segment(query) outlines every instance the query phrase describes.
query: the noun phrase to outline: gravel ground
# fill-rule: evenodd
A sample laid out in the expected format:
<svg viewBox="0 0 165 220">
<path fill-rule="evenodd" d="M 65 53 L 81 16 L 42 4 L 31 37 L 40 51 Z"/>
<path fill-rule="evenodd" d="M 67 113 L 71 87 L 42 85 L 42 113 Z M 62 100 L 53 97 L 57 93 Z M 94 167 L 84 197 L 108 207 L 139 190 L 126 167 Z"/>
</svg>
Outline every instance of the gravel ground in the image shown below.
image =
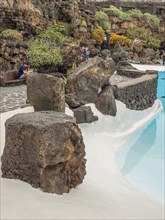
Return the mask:
<svg viewBox="0 0 165 220">
<path fill-rule="evenodd" d="M 0 87 L 0 113 L 6 112 L 11 110 L 23 107 L 26 105 L 27 94 L 26 91 L 26 85 L 18 85 L 20 86 Z"/>
</svg>

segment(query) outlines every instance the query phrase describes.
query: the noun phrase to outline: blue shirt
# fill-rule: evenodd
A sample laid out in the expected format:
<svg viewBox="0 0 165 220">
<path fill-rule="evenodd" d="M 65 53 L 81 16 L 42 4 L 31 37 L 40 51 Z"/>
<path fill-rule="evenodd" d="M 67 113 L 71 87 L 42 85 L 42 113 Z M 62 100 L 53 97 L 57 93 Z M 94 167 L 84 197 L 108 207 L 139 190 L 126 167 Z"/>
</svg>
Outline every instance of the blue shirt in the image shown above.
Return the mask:
<svg viewBox="0 0 165 220">
<path fill-rule="evenodd" d="M 18 74 L 18 78 L 25 73 L 24 72 L 24 71 L 28 71 L 28 67 L 27 67 L 23 65 L 19 68 Z"/>
</svg>

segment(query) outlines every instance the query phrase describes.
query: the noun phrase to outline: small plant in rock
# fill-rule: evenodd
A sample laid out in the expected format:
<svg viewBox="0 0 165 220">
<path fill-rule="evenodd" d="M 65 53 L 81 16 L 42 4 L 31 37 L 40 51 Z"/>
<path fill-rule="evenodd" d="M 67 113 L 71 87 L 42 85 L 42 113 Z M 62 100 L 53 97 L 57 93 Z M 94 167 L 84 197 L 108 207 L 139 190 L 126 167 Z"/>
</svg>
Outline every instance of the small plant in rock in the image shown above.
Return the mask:
<svg viewBox="0 0 165 220">
<path fill-rule="evenodd" d="M 112 33 L 110 40 L 111 44 L 116 44 L 118 42 L 121 44 L 119 45 L 126 46 L 130 46 L 132 44 L 132 40 L 129 38 L 123 35 L 119 35 L 115 33 Z"/>
<path fill-rule="evenodd" d="M 87 24 L 84 18 L 81 23 L 81 27 L 87 28 Z"/>
<path fill-rule="evenodd" d="M 98 28 L 93 29 L 92 34 L 92 38 L 97 41 L 95 42 L 100 45 L 102 44 L 104 38 L 105 32 L 102 28 L 101 26 L 96 27 Z"/>
<path fill-rule="evenodd" d="M 67 84 L 67 80 L 69 76 L 73 73 L 77 66 L 75 62 L 71 65 L 73 66 L 69 69 L 68 68 L 66 75 L 63 77 L 65 88 Z"/>
<path fill-rule="evenodd" d="M 16 30 L 11 29 L 7 29 L 3 31 L 2 31 L 0 35 L 0 38 L 12 40 L 16 40 L 22 42 L 23 40 L 23 35 Z"/>
</svg>

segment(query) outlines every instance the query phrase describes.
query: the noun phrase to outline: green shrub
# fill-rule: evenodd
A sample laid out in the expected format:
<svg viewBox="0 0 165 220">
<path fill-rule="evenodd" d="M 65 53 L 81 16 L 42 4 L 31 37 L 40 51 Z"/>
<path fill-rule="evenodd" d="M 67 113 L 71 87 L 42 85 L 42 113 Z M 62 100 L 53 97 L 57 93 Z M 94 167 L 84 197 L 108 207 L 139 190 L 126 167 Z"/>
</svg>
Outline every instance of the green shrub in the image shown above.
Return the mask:
<svg viewBox="0 0 165 220">
<path fill-rule="evenodd" d="M 39 35 L 40 38 L 46 40 L 53 42 L 57 45 L 58 45 L 58 46 L 63 44 L 65 39 L 63 35 L 59 32 L 55 31 L 50 27 L 45 31 L 45 32 Z"/>
<path fill-rule="evenodd" d="M 103 20 L 108 20 L 108 17 L 106 13 L 102 11 L 96 11 L 96 13 L 95 18 L 100 21 Z"/>
<path fill-rule="evenodd" d="M 58 32 L 62 34 L 63 36 L 67 36 L 69 27 L 70 27 L 70 24 L 61 22 L 62 23 L 58 23 L 54 22 L 52 23 L 48 26 L 47 27 L 46 29 L 41 28 L 43 27 L 37 26 L 36 25 L 36 29 L 39 34 L 41 34 L 48 30 L 54 32 Z"/>
<path fill-rule="evenodd" d="M 130 20 L 129 21 L 134 17 L 141 17 L 141 18 L 146 20 L 149 26 L 152 30 L 157 30 L 157 29 L 159 26 L 160 20 L 157 16 L 147 13 L 143 14 L 140 10 L 136 9 L 129 10 L 126 12 L 123 11 L 115 7 L 111 7 L 113 8 L 105 8 L 104 11 L 105 13 L 110 11 L 114 13 L 119 19 L 121 22 L 126 20 Z"/>
<path fill-rule="evenodd" d="M 157 39 L 153 37 L 151 30 L 143 28 L 132 28 L 128 29 L 128 30 L 126 35 L 133 40 L 136 38 L 140 39 L 143 43 L 144 46 L 147 47 L 156 49 L 160 47 L 160 40 Z"/>
<path fill-rule="evenodd" d="M 100 21 L 100 26 L 105 30 L 110 30 L 111 29 L 110 22 L 105 20 L 101 20 L 103 21 Z"/>
<path fill-rule="evenodd" d="M 64 28 L 62 32 L 63 35 L 68 37 L 71 36 L 73 29 L 73 28 L 72 24 L 68 23 L 65 23 L 63 24 Z"/>
<path fill-rule="evenodd" d="M 46 42 L 41 41 L 39 40 L 35 40 L 37 41 L 30 42 L 29 45 L 27 56 L 30 63 L 32 67 L 39 68 L 44 67 L 42 66 L 50 67 L 48 66 L 56 67 L 59 65 L 63 64 L 61 63 L 63 62 L 60 48 L 56 46 L 50 45 Z"/>
<path fill-rule="evenodd" d="M 58 23 L 54 22 L 53 24 L 48 27 L 50 29 L 54 31 L 55 32 L 59 32 L 63 35 L 66 36 L 70 36 L 70 35 L 72 31 L 72 25 L 67 23 Z"/>
<path fill-rule="evenodd" d="M 35 28 L 36 34 L 38 35 L 42 33 L 43 33 L 43 28 L 41 26 L 37 25 Z"/>
<path fill-rule="evenodd" d="M 95 17 L 99 22 L 99 25 L 105 30 L 109 30 L 110 28 L 110 24 L 109 19 L 106 13 L 102 11 L 97 11 Z"/>
<path fill-rule="evenodd" d="M 114 13 L 119 19 L 121 21 L 127 20 L 131 20 L 131 17 L 129 13 L 124 12 L 121 10 L 115 7 L 111 7 L 113 8 L 105 8 L 104 11 L 106 12 L 110 11 Z"/>
<path fill-rule="evenodd" d="M 155 31 L 156 30 L 158 29 L 160 22 L 160 20 L 157 16 L 149 14 L 150 13 L 146 13 L 143 15 L 146 20 L 148 23 L 150 28 Z"/>
<path fill-rule="evenodd" d="M 22 42 L 23 40 L 23 35 L 17 31 L 12 29 L 7 29 L 3 31 L 2 31 L 0 35 L 0 38 L 8 39 L 12 40 L 16 40 Z"/>
<path fill-rule="evenodd" d="M 141 10 L 135 9 L 131 9 L 130 11 L 129 9 L 127 13 L 132 17 L 137 17 L 138 16 L 139 17 L 143 16 L 143 12 L 142 14 Z"/>
</svg>

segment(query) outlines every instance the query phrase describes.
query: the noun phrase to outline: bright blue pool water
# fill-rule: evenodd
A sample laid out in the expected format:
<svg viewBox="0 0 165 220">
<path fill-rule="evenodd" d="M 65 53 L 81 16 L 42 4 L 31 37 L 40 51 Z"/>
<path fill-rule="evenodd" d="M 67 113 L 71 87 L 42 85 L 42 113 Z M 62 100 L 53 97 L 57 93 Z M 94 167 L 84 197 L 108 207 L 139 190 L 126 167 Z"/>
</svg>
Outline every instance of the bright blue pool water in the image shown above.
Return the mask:
<svg viewBox="0 0 165 220">
<path fill-rule="evenodd" d="M 165 72 L 159 72 L 158 83 L 157 96 L 162 102 L 164 109 L 158 114 L 156 118 L 140 131 L 135 134 L 126 141 L 120 148 L 117 154 L 116 158 L 122 174 L 130 181 L 154 198 L 164 204 L 165 191 L 164 193 L 165 177 L 165 162 L 164 158 L 165 152 L 165 95 Z"/>
</svg>

